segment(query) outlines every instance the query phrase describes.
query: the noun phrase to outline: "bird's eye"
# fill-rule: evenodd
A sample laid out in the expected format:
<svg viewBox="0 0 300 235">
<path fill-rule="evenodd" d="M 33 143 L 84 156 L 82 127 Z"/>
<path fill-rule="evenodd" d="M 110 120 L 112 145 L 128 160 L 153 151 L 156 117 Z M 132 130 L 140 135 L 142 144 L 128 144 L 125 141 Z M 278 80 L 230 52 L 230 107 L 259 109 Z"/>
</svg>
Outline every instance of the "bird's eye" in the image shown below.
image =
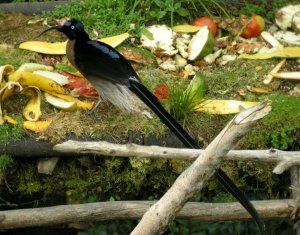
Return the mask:
<svg viewBox="0 0 300 235">
<path fill-rule="evenodd" d="M 75 28 L 74 24 L 73 26 L 72 24 L 71 29 L 74 30 Z"/>
</svg>

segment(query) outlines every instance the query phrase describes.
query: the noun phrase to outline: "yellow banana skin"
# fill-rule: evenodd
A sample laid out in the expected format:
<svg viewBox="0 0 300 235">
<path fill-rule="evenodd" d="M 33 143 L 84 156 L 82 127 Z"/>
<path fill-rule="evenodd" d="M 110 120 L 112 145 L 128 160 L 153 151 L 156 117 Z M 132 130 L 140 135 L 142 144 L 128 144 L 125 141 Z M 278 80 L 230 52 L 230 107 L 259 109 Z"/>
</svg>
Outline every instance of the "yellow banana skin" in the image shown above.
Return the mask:
<svg viewBox="0 0 300 235">
<path fill-rule="evenodd" d="M 9 76 L 9 81 L 19 82 L 22 86 L 35 86 L 39 88 L 41 90 L 47 92 L 54 92 L 60 94 L 67 94 L 66 90 L 61 86 L 57 83 L 50 79 L 40 75 L 29 72 L 15 72 Z"/>
<path fill-rule="evenodd" d="M 30 86 L 23 89 L 23 92 L 29 93 L 31 94 L 31 98 L 30 99 L 26 105 L 23 111 L 23 116 L 29 121 L 38 121 L 42 114 L 41 111 L 41 93 L 38 87 Z"/>
</svg>

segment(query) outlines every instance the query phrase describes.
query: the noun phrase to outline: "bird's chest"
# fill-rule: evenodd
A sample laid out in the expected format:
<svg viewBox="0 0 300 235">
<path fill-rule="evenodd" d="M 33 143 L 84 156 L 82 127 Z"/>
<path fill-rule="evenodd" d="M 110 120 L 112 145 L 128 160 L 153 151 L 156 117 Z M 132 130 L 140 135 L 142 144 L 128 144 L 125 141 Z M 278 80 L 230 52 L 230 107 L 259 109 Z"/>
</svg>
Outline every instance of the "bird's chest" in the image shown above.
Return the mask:
<svg viewBox="0 0 300 235">
<path fill-rule="evenodd" d="M 75 49 L 74 51 L 75 47 L 74 49 L 75 45 L 75 40 L 68 40 L 67 43 L 66 50 L 66 54 L 69 61 L 74 67 L 78 70 L 78 69 L 75 62 Z"/>
</svg>

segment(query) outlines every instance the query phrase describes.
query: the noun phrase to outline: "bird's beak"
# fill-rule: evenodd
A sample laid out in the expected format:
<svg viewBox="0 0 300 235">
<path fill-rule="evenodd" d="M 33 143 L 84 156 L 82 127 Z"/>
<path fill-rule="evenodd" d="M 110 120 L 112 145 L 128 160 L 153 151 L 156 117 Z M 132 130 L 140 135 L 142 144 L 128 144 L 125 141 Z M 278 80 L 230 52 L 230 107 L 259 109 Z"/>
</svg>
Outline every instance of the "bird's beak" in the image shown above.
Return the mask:
<svg viewBox="0 0 300 235">
<path fill-rule="evenodd" d="M 45 33 L 51 30 L 56 30 L 60 32 L 62 32 L 63 26 L 59 25 L 58 26 L 54 26 L 49 28 L 45 30 L 35 37 L 33 38 L 35 39 L 39 37 Z"/>
</svg>

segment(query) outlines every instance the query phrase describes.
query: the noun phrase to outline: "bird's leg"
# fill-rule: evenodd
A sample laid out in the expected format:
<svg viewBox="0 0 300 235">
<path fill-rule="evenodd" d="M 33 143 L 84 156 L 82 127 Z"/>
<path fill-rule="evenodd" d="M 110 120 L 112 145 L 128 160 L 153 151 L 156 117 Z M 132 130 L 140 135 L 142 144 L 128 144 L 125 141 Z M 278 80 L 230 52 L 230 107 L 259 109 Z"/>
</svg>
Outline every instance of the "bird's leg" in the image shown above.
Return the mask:
<svg viewBox="0 0 300 235">
<path fill-rule="evenodd" d="M 100 104 L 102 101 L 102 99 L 99 95 L 99 98 L 97 102 L 92 109 L 84 113 L 87 115 L 90 115 L 94 113 L 94 112 Z"/>
</svg>

